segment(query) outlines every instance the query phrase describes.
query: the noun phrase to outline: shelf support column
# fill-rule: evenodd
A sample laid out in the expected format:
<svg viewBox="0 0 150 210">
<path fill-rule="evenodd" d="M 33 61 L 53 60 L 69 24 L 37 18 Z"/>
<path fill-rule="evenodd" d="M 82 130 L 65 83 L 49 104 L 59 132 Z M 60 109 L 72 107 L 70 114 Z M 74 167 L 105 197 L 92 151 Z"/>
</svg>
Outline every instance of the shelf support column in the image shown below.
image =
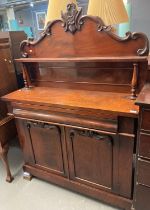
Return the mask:
<svg viewBox="0 0 150 210">
<path fill-rule="evenodd" d="M 22 64 L 22 68 L 23 76 L 24 84 L 26 89 L 29 89 L 30 87 L 29 82 L 30 84 L 29 79 L 27 68 L 25 64 L 23 62 Z"/>
<path fill-rule="evenodd" d="M 133 73 L 131 85 L 131 94 L 130 98 L 133 100 L 135 100 L 137 96 L 136 93 L 137 84 L 138 80 L 138 65 L 139 64 L 135 63 L 132 65 L 134 66 L 133 71 Z"/>
</svg>

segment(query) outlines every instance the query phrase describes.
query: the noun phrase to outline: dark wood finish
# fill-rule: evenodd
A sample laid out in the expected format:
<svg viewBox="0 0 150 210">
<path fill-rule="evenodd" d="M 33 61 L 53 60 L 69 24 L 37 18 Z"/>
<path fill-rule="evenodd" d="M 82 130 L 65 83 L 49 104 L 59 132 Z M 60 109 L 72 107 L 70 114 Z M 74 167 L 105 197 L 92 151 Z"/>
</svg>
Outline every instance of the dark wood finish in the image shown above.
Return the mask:
<svg viewBox="0 0 150 210">
<path fill-rule="evenodd" d="M 62 20 L 56 20 L 48 24 L 46 29 L 38 41 L 28 40 L 22 42 L 21 49 L 24 59 L 19 60 L 26 65 L 29 70 L 30 77 L 32 85 L 39 86 L 63 87 L 72 88 L 98 90 L 104 91 L 125 92 L 129 93 L 132 91 L 131 97 L 134 98 L 137 93 L 139 93 L 145 82 L 147 74 L 147 58 L 144 57 L 148 55 L 149 49 L 149 43 L 147 37 L 141 33 L 131 33 L 129 32 L 125 38 L 120 38 L 112 32 L 111 27 L 107 27 L 100 18 L 96 17 L 85 16 L 81 17 L 81 11 L 78 13 L 74 8 L 73 4 L 69 9 L 68 13 L 64 15 Z M 53 62 L 52 67 L 46 66 L 41 67 L 40 62 L 49 63 Z M 135 66 L 137 66 L 138 72 L 138 79 L 135 78 Z M 59 70 L 59 79 L 55 76 L 58 72 Z M 122 78 L 122 71 L 126 76 Z M 101 78 L 102 74 L 102 80 L 98 80 L 95 78 Z M 73 21 L 68 22 L 68 18 Z M 35 65 L 30 65 L 32 61 Z M 101 62 L 105 63 L 103 67 Z M 44 75 L 40 73 L 44 71 Z M 94 81 L 90 81 L 92 77 Z M 69 67 L 68 71 L 65 69 Z M 87 71 L 85 74 L 83 70 Z M 98 60 L 97 66 L 95 65 Z M 58 65 L 61 61 L 62 63 Z"/>
<path fill-rule="evenodd" d="M 147 79 L 149 43 L 147 37 L 141 33 L 128 33 L 125 38 L 121 38 L 112 33 L 111 28 L 104 25 L 103 21 L 99 18 L 87 16 L 81 17 L 81 11 L 77 11 L 74 4 L 69 4 L 67 8 L 67 13 L 62 15 L 62 20 L 57 20 L 49 23 L 46 29 L 38 41 L 28 40 L 22 42 L 21 46 L 22 58 L 15 61 L 23 65 L 25 88 L 14 92 L 2 98 L 8 102 L 9 110 L 15 116 L 21 145 L 23 151 L 25 163 L 24 168 L 24 177 L 31 179 L 32 175 L 81 193 L 126 210 L 130 210 L 133 203 L 133 190 L 135 170 L 135 161 L 139 108 L 133 99 L 139 94 Z"/>
<path fill-rule="evenodd" d="M 146 130 L 150 130 L 150 110 L 148 110 L 144 109 L 142 114 L 141 125 L 141 129 Z"/>
<path fill-rule="evenodd" d="M 113 162 L 113 141 L 112 137 L 107 134 L 91 131 L 87 130 L 73 129 L 67 129 L 66 132 L 66 137 L 68 145 L 69 154 L 70 170 L 70 175 L 71 179 L 76 180 L 80 182 L 85 182 L 88 186 L 88 184 L 97 187 L 103 187 L 109 190 L 111 190 L 112 186 L 112 177 L 113 171 L 112 169 L 113 165 L 112 160 Z"/>
<path fill-rule="evenodd" d="M 134 99 L 132 100 L 136 99 L 136 91 L 138 79 L 138 66 L 135 62 L 135 64 L 133 64 L 134 68 L 133 70 L 133 74 L 131 86 L 132 86 L 131 92 L 132 94 L 131 95 L 131 99 Z"/>
<path fill-rule="evenodd" d="M 150 187 L 150 178 L 149 180 L 150 174 L 150 161 L 146 161 L 141 159 L 139 159 L 138 164 L 138 174 L 139 172 L 138 179 L 138 183 L 140 183 L 146 186 Z"/>
<path fill-rule="evenodd" d="M 1 40 L 6 40 L 9 53 L 10 54 L 6 53 L 4 58 L 7 65 L 8 64 L 9 68 L 12 65 L 15 70 L 16 75 L 17 79 L 18 85 L 19 88 L 23 87 L 23 83 L 22 72 L 21 65 L 18 63 L 14 62 L 14 59 L 20 58 L 21 55 L 20 50 L 20 44 L 23 40 L 27 38 L 27 35 L 22 31 L 10 31 L 8 32 L 0 32 L 0 34 L 1 44 L 3 41 Z"/>
<path fill-rule="evenodd" d="M 0 96 L 2 96 L 11 92 L 17 89 L 18 87 L 16 77 L 16 71 L 17 69 L 19 75 L 19 67 L 15 66 L 13 59 L 16 58 L 20 57 L 19 54 L 19 44 L 20 46 L 19 40 L 20 42 L 26 37 L 23 32 L 0 32 Z M 7 177 L 6 181 L 11 182 L 13 178 L 12 178 L 8 164 L 7 155 L 9 146 L 8 141 L 16 136 L 16 130 L 14 121 L 13 117 L 9 117 L 7 116 L 7 112 L 8 112 L 6 103 L 1 100 L 0 101 L 0 136 L 1 156 L 7 171 Z"/>
<path fill-rule="evenodd" d="M 66 176 L 66 171 L 64 165 L 63 153 L 64 143 L 64 139 L 63 130 L 60 126 L 52 125 L 51 125 L 47 123 L 37 122 L 27 121 L 26 125 L 28 130 L 29 136 L 32 146 L 32 149 L 34 153 L 34 162 L 37 166 L 47 168 L 47 169 L 60 174 Z"/>
<path fill-rule="evenodd" d="M 150 134 L 144 133 L 141 132 L 140 136 L 139 149 L 139 156 L 150 159 Z"/>
<path fill-rule="evenodd" d="M 147 84 L 143 89 L 140 94 L 136 102 L 140 107 L 140 123 L 138 135 L 137 154 L 137 163 L 135 192 L 134 201 L 134 205 L 136 210 L 142 210 L 140 209 L 148 210 L 150 206 L 150 84 Z"/>
<path fill-rule="evenodd" d="M 145 210 L 149 210 L 150 204 L 149 206 L 150 195 L 149 197 L 150 193 L 150 188 L 145 186 L 139 185 L 137 185 L 136 200 L 135 209 L 138 210 L 144 209 Z"/>
</svg>

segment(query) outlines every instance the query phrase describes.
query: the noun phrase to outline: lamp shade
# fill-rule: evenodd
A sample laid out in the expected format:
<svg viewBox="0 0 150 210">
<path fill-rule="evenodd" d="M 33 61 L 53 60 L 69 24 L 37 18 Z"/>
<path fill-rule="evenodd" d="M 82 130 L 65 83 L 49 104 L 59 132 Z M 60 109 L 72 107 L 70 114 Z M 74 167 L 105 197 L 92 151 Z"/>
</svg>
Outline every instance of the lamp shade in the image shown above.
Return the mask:
<svg viewBox="0 0 150 210">
<path fill-rule="evenodd" d="M 60 19 L 61 17 L 61 11 L 64 11 L 62 12 L 66 11 L 67 6 L 69 3 L 73 3 L 77 4 L 76 1 L 77 0 L 49 0 L 47 15 L 45 24 L 46 26 L 48 22 L 53 20 Z"/>
<path fill-rule="evenodd" d="M 127 12 L 124 5 L 123 0 L 89 0 L 88 13 L 88 15 L 99 16 L 104 22 L 107 25 L 120 24 L 118 23 L 128 22 L 129 20 Z"/>
</svg>

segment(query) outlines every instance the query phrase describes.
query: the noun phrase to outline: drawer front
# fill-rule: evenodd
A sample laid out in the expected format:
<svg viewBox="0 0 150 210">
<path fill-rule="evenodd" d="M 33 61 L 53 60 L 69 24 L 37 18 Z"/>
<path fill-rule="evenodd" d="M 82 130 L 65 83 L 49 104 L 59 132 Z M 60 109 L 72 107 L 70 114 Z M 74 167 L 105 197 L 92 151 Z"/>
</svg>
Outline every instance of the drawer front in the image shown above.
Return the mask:
<svg viewBox="0 0 150 210">
<path fill-rule="evenodd" d="M 150 161 L 139 160 L 138 163 L 138 183 L 145 185 L 150 187 Z M 149 196 L 150 198 L 150 195 Z"/>
<path fill-rule="evenodd" d="M 137 185 L 136 199 L 135 208 L 137 210 L 150 210 L 150 188 L 148 187 L 143 186 L 139 185 Z"/>
<path fill-rule="evenodd" d="M 141 133 L 140 138 L 139 151 L 139 155 L 143 157 L 150 158 L 150 135 Z"/>
<path fill-rule="evenodd" d="M 150 110 L 143 110 L 142 113 L 142 117 L 141 128 L 145 130 L 150 130 Z"/>
</svg>

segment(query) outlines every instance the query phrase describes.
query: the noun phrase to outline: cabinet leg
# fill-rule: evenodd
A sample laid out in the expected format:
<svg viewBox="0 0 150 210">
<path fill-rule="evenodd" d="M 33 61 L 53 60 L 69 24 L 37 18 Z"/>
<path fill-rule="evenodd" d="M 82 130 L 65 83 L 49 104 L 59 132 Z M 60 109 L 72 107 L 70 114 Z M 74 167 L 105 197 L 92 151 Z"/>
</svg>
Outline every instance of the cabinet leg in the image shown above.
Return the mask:
<svg viewBox="0 0 150 210">
<path fill-rule="evenodd" d="M 11 174 L 10 170 L 7 156 L 8 154 L 9 147 L 10 146 L 6 145 L 5 146 L 0 148 L 0 155 L 2 159 L 4 166 L 6 170 L 7 175 L 6 180 L 7 182 L 11 183 L 13 180 L 14 179 Z"/>
<path fill-rule="evenodd" d="M 23 173 L 23 178 L 28 181 L 31 181 L 33 177 L 30 173 L 26 172 Z"/>
</svg>

